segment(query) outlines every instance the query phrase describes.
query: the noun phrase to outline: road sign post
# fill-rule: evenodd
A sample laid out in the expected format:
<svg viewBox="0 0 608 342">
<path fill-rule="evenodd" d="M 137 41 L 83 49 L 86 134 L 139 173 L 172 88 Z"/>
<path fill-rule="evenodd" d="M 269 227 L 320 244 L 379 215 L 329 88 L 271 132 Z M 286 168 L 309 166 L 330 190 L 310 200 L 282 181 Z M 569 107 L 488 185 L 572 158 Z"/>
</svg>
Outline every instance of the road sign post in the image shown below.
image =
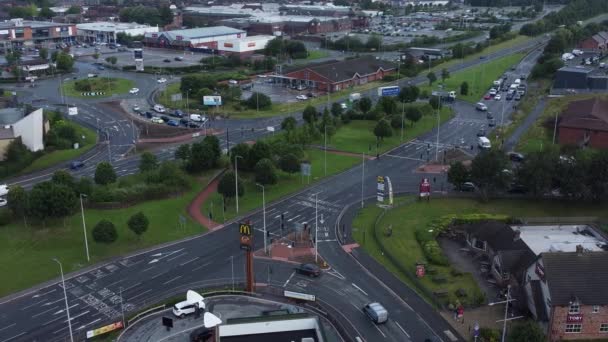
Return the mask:
<svg viewBox="0 0 608 342">
<path fill-rule="evenodd" d="M 249 222 L 239 223 L 240 245 L 241 249 L 245 250 L 246 262 L 246 292 L 254 292 L 255 290 L 253 280 L 253 256 L 252 247 L 253 243 L 252 241 L 253 237 L 251 224 Z"/>
</svg>

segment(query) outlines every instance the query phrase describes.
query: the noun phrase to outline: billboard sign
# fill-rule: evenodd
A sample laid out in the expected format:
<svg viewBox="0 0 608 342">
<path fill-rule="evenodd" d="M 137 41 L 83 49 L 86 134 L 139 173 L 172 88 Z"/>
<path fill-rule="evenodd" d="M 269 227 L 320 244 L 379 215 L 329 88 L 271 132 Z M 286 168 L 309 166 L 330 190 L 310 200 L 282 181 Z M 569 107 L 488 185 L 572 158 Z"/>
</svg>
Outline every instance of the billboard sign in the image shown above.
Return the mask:
<svg viewBox="0 0 608 342">
<path fill-rule="evenodd" d="M 240 243 L 240 248 L 243 250 L 250 251 L 252 247 L 252 232 L 251 225 L 248 223 L 239 223 Z"/>
<path fill-rule="evenodd" d="M 378 176 L 377 179 L 377 200 L 378 202 L 382 203 L 384 202 L 385 188 L 385 180 L 383 176 Z"/>
<path fill-rule="evenodd" d="M 134 60 L 143 59 L 143 50 L 141 49 L 135 49 L 133 50 L 134 56 Z"/>
<path fill-rule="evenodd" d="M 396 96 L 399 94 L 400 90 L 399 86 L 389 86 L 385 87 L 379 87 L 378 90 L 378 96 Z"/>
<path fill-rule="evenodd" d="M 301 174 L 304 176 L 310 176 L 311 174 L 311 164 L 309 163 L 301 163 Z"/>
<path fill-rule="evenodd" d="M 68 115 L 77 115 L 78 113 L 78 108 L 76 107 L 68 107 Z"/>
<path fill-rule="evenodd" d="M 423 178 L 421 182 L 419 188 L 419 196 L 422 197 L 429 197 L 431 193 L 431 185 L 428 179 L 427 178 Z"/>
<path fill-rule="evenodd" d="M 302 300 L 311 301 L 315 301 L 316 299 L 315 295 L 302 293 L 289 291 L 285 290 L 284 293 L 284 297 Z"/>
<path fill-rule="evenodd" d="M 123 324 L 121 321 L 114 323 L 93 330 L 87 331 L 87 338 L 90 338 L 104 334 L 115 330 L 123 328 Z"/>
<path fill-rule="evenodd" d="M 222 100 L 221 96 L 204 96 L 203 99 L 203 104 L 207 106 L 221 106 L 222 104 Z"/>
</svg>

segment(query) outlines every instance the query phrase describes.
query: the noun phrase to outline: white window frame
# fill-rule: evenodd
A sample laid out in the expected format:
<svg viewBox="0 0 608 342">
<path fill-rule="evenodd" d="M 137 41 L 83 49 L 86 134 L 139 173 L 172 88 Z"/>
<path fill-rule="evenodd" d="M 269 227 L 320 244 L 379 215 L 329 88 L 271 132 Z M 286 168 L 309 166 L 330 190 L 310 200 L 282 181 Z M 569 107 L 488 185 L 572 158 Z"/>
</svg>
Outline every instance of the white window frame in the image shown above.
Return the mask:
<svg viewBox="0 0 608 342">
<path fill-rule="evenodd" d="M 601 323 L 600 326 L 599 332 L 602 333 L 608 333 L 608 323 Z"/>
<path fill-rule="evenodd" d="M 582 324 L 578 323 L 574 324 L 566 324 L 565 331 L 565 333 L 581 333 L 582 331 Z"/>
<path fill-rule="evenodd" d="M 600 309 L 600 306 L 598 305 L 593 305 L 592 309 L 592 313 L 599 313 Z"/>
<path fill-rule="evenodd" d="M 580 304 L 577 302 L 575 302 L 570 304 L 568 313 L 571 314 L 579 314 L 580 312 Z"/>
</svg>

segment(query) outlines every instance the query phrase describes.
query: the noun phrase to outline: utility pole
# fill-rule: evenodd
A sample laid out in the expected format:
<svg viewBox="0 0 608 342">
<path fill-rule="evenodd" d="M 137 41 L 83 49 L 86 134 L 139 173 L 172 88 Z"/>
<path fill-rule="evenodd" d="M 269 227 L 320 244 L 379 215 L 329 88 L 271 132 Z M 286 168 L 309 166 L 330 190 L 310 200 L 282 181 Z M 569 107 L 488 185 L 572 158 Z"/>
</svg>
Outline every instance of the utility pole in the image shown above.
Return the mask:
<svg viewBox="0 0 608 342">
<path fill-rule="evenodd" d="M 401 132 L 401 141 L 403 141 L 404 137 L 404 123 L 405 105 L 403 100 L 402 103 L 402 109 Z"/>
<path fill-rule="evenodd" d="M 264 244 L 264 252 L 267 256 L 268 253 L 267 244 L 267 239 L 266 220 L 266 213 L 265 208 L 266 210 L 265 201 L 265 188 L 262 184 L 256 183 L 256 185 L 262 188 L 263 211 L 263 224 Z"/>
<path fill-rule="evenodd" d="M 439 99 L 438 108 L 436 112 L 437 114 L 437 128 L 436 147 L 436 155 L 435 160 L 437 163 L 438 159 L 439 139 L 440 121 L 440 117 L 441 99 L 441 95 L 439 95 Z"/>
<path fill-rule="evenodd" d="M 364 185 L 365 167 L 365 152 L 363 152 L 362 155 L 362 175 L 361 194 L 361 208 L 365 207 L 364 206 Z"/>
<path fill-rule="evenodd" d="M 553 140 L 552 138 L 553 145 L 555 144 L 556 136 L 557 127 L 558 119 L 558 111 L 556 111 L 555 114 L 554 130 L 553 133 Z"/>
<path fill-rule="evenodd" d="M 236 211 L 237 215 L 239 211 L 239 204 L 238 199 L 239 195 L 238 190 L 238 158 L 242 158 L 242 157 L 238 155 L 236 156 L 235 157 L 235 182 L 236 200 Z"/>
<path fill-rule="evenodd" d="M 70 336 L 70 342 L 74 342 L 73 334 L 72 330 L 71 321 L 69 310 L 69 306 L 68 301 L 66 289 L 65 282 L 62 265 L 60 261 L 58 259 L 54 258 L 53 257 L 53 261 L 54 261 L 59 265 L 60 269 L 61 276 L 65 302 L 67 318 L 68 325 Z"/>
<path fill-rule="evenodd" d="M 315 194 L 315 263 L 319 262 L 318 261 L 318 194 Z"/>
<path fill-rule="evenodd" d="M 83 202 L 83 197 L 87 197 L 85 195 L 81 193 L 80 195 L 79 193 L 81 210 L 83 229 L 85 246 L 87 261 L 88 262 L 90 262 L 90 258 L 88 244 L 87 234 L 86 229 L 86 225 L 84 213 Z"/>
<path fill-rule="evenodd" d="M 325 123 L 324 132 L 324 175 L 327 176 L 327 136 L 327 123 Z"/>
</svg>

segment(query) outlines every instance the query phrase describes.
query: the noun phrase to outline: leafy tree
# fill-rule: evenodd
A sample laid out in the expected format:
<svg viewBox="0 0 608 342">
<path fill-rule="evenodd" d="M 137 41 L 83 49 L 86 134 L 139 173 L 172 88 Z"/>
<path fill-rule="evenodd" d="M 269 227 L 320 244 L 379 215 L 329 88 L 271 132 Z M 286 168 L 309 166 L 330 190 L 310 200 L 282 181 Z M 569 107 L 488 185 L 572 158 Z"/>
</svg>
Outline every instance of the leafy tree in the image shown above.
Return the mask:
<svg viewBox="0 0 608 342">
<path fill-rule="evenodd" d="M 518 323 L 513 329 L 509 329 L 509 333 L 507 339 L 508 342 L 542 342 L 546 340 L 544 334 L 539 325 L 535 322 L 531 320 L 527 320 L 523 323 Z"/>
<path fill-rule="evenodd" d="M 25 159 L 23 158 L 31 153 L 23 143 L 22 144 L 21 138 L 17 138 L 10 142 L 4 154 L 5 161 L 13 163 L 18 163 Z"/>
<path fill-rule="evenodd" d="M 464 96 L 468 95 L 469 90 L 469 86 L 468 82 L 464 81 L 463 81 L 460 86 L 460 94 Z"/>
<path fill-rule="evenodd" d="M 117 57 L 113 56 L 112 56 L 105 58 L 106 62 L 107 62 L 113 65 L 115 65 L 117 62 Z"/>
<path fill-rule="evenodd" d="M 494 191 L 505 187 L 507 181 L 507 177 L 503 171 L 507 166 L 507 159 L 504 153 L 500 150 L 492 149 L 492 150 L 478 154 L 473 160 L 471 166 L 471 179 L 476 185 L 484 199 L 487 199 L 487 195 Z"/>
<path fill-rule="evenodd" d="M 95 226 L 92 231 L 92 235 L 95 242 L 109 244 L 114 242 L 118 237 L 117 231 L 114 225 L 111 221 L 104 219 L 100 220 Z"/>
<path fill-rule="evenodd" d="M 89 196 L 92 194 L 94 185 L 93 182 L 90 178 L 86 177 L 82 177 L 77 181 L 76 181 L 74 185 L 74 189 L 76 194 L 83 194 Z"/>
<path fill-rule="evenodd" d="M 24 221 L 29 208 L 28 203 L 28 193 L 21 186 L 15 185 L 11 186 L 7 195 L 8 207 L 12 213 L 16 217 L 24 217 Z"/>
<path fill-rule="evenodd" d="M 449 71 L 445 68 L 444 67 L 441 71 L 441 76 L 442 82 L 446 82 L 444 81 L 450 77 L 450 75 Z"/>
<path fill-rule="evenodd" d="M 550 190 L 552 183 L 552 177 L 555 173 L 558 158 L 557 153 L 552 153 L 544 151 L 546 152 L 534 152 L 528 154 L 517 171 L 517 178 L 518 182 L 526 187 L 535 195 L 541 195 Z"/>
<path fill-rule="evenodd" d="M 45 60 L 47 60 L 49 56 L 47 48 L 41 48 L 39 51 L 39 57 Z"/>
<path fill-rule="evenodd" d="M 420 90 L 417 86 L 413 85 L 411 86 L 402 87 L 398 97 L 401 102 L 410 103 L 416 101 L 420 94 Z"/>
<path fill-rule="evenodd" d="M 248 108 L 253 109 L 260 109 L 262 110 L 271 108 L 272 104 L 271 98 L 262 93 L 254 92 L 253 92 L 251 96 L 244 103 Z"/>
<path fill-rule="evenodd" d="M 179 146 L 175 152 L 175 158 L 180 160 L 185 161 L 189 160 L 191 155 L 190 144 L 183 144 Z"/>
<path fill-rule="evenodd" d="M 382 38 L 378 35 L 371 35 L 368 39 L 366 43 L 366 48 L 372 51 L 379 51 L 382 45 Z"/>
<path fill-rule="evenodd" d="M 106 185 L 115 182 L 117 178 L 116 174 L 112 166 L 109 162 L 102 162 L 97 165 L 94 177 L 95 183 L 101 185 Z"/>
<path fill-rule="evenodd" d="M 66 14 L 81 14 L 82 12 L 82 7 L 75 5 L 71 5 L 65 13 Z"/>
<path fill-rule="evenodd" d="M 100 54 L 98 53 L 94 53 L 92 57 L 96 60 L 98 60 L 100 56 Z"/>
<path fill-rule="evenodd" d="M 336 102 L 333 102 L 331 108 L 331 112 L 334 117 L 339 117 L 342 115 L 343 111 L 343 109 L 340 103 Z"/>
<path fill-rule="evenodd" d="M 392 136 L 392 129 L 389 122 L 385 119 L 381 119 L 376 125 L 374 129 L 374 134 L 379 140 L 383 140 L 385 137 L 389 137 Z"/>
<path fill-rule="evenodd" d="M 190 172 L 195 173 L 207 170 L 213 167 L 215 163 L 215 155 L 211 145 L 207 144 L 203 142 L 197 142 L 192 144 L 190 158 L 187 165 L 187 170 Z"/>
<path fill-rule="evenodd" d="M 315 107 L 311 105 L 308 105 L 304 110 L 302 116 L 303 114 L 303 117 L 304 121 L 310 124 L 315 123 L 318 117 L 318 113 Z"/>
<path fill-rule="evenodd" d="M 286 172 L 289 173 L 296 173 L 300 171 L 300 161 L 298 157 L 294 154 L 292 153 L 288 153 L 281 156 L 279 160 L 279 166 L 281 170 Z"/>
<path fill-rule="evenodd" d="M 397 129 L 401 128 L 402 126 L 402 116 L 400 115 L 392 115 L 394 116 L 390 117 L 390 124 L 392 128 Z"/>
<path fill-rule="evenodd" d="M 75 181 L 74 178 L 68 171 L 64 170 L 57 170 L 53 175 L 51 179 L 52 182 L 56 184 L 61 184 L 73 189 L 74 189 L 75 185 Z"/>
<path fill-rule="evenodd" d="M 56 15 L 55 14 L 49 7 L 42 7 L 39 12 L 38 15 L 40 18 L 49 19 Z"/>
<path fill-rule="evenodd" d="M 591 158 L 586 182 L 589 189 L 591 189 L 591 196 L 594 201 L 605 199 L 608 192 L 608 151 L 602 151 L 594 154 Z"/>
<path fill-rule="evenodd" d="M 448 181 L 452 184 L 458 189 L 460 189 L 463 183 L 467 182 L 470 178 L 469 173 L 465 166 L 459 160 L 458 162 L 452 163 L 449 170 L 447 175 Z"/>
<path fill-rule="evenodd" d="M 432 86 L 432 85 L 437 79 L 437 78 L 434 72 L 430 72 L 427 74 L 427 78 L 429 81 L 429 85 Z"/>
<path fill-rule="evenodd" d="M 203 140 L 203 144 L 205 144 L 211 150 L 212 154 L 212 160 L 210 160 L 210 166 L 212 167 L 216 167 L 218 163 L 222 153 L 219 138 L 218 140 L 217 136 L 211 135 L 207 135 Z"/>
<path fill-rule="evenodd" d="M 246 161 L 249 169 L 253 169 L 257 165 L 260 160 L 264 159 L 268 159 L 272 158 L 272 152 L 269 144 L 263 140 L 259 140 L 252 146 L 247 157 Z"/>
<path fill-rule="evenodd" d="M 58 184 L 51 182 L 43 182 L 34 186 L 29 195 L 29 202 L 30 214 L 40 219 L 44 220 L 50 217 L 58 218 L 70 215 L 75 209 L 77 205 L 77 200 L 74 191 L 70 188 L 62 184 Z"/>
<path fill-rule="evenodd" d="M 153 171 L 157 169 L 159 165 L 157 157 L 153 154 L 149 152 L 145 152 L 140 155 L 139 171 L 142 173 Z"/>
<path fill-rule="evenodd" d="M 236 196 L 235 179 L 235 173 L 231 171 L 227 171 L 222 177 L 219 182 L 217 191 L 225 198 L 233 198 Z M 240 198 L 244 195 L 244 187 L 241 180 L 239 178 L 238 183 L 238 192 Z"/>
<path fill-rule="evenodd" d="M 238 159 L 240 159 L 240 163 L 238 163 L 238 170 L 249 170 L 247 163 L 251 149 L 250 145 L 243 143 L 239 143 L 233 147 L 230 151 L 230 160 L 234 168 L 235 159 L 236 161 L 237 156 L 242 157 Z"/>
<path fill-rule="evenodd" d="M 297 123 L 296 119 L 293 117 L 289 116 L 284 119 L 281 124 L 281 129 L 290 133 L 296 129 Z"/>
<path fill-rule="evenodd" d="M 74 62 L 73 58 L 68 54 L 64 52 L 59 52 L 56 58 L 56 64 L 58 69 L 67 72 L 71 71 L 73 66 Z"/>
<path fill-rule="evenodd" d="M 147 231 L 149 224 L 149 220 L 142 211 L 139 212 L 131 216 L 128 221 L 127 224 L 130 230 L 136 234 L 138 238 L 139 239 L 143 233 Z"/>
<path fill-rule="evenodd" d="M 364 113 L 366 113 L 370 111 L 372 107 L 372 100 L 368 97 L 362 97 L 358 102 L 358 106 L 360 110 Z"/>
<path fill-rule="evenodd" d="M 378 100 L 377 107 L 379 108 L 385 113 L 390 116 L 391 115 L 397 112 L 397 104 L 394 98 L 392 97 L 383 96 Z"/>
<path fill-rule="evenodd" d="M 255 166 L 255 180 L 259 183 L 265 185 L 276 184 L 278 178 L 276 170 L 272 161 L 268 157 L 260 160 Z"/>
<path fill-rule="evenodd" d="M 410 120 L 412 126 L 421 119 L 422 115 L 422 111 L 417 107 L 415 106 L 411 106 L 406 109 L 405 113 L 405 117 L 409 120 Z"/>
<path fill-rule="evenodd" d="M 160 21 L 163 26 L 170 24 L 173 22 L 173 14 L 169 6 L 165 5 L 166 6 L 161 6 L 159 10 L 159 17 Z"/>
</svg>

